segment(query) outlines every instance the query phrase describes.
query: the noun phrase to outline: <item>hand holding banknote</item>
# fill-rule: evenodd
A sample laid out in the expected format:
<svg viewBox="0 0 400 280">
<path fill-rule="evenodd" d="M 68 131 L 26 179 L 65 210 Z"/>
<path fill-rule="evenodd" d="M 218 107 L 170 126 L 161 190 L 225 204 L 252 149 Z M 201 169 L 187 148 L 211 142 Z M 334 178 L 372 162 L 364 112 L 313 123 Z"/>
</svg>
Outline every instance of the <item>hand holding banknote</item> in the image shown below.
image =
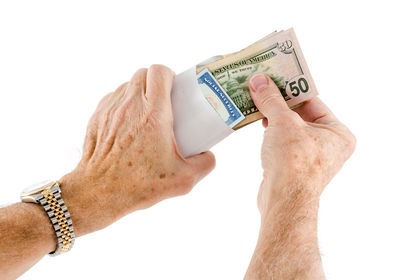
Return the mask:
<svg viewBox="0 0 400 280">
<path fill-rule="evenodd" d="M 293 29 L 289 29 L 284 31 L 274 32 L 238 52 L 213 57 L 176 76 L 172 93 L 172 100 L 174 119 L 174 130 L 179 151 L 186 157 L 206 151 L 236 130 L 241 128 L 263 117 L 255 105 L 250 95 L 248 84 L 251 76 L 257 73 L 267 74 L 276 84 L 289 107 L 294 108 L 317 95 L 318 93 L 300 46 Z"/>
<path fill-rule="evenodd" d="M 261 213 L 261 228 L 258 243 L 245 279 L 324 279 L 318 247 L 317 234 L 317 222 L 319 198 L 325 187 L 353 152 L 355 147 L 355 138 L 348 128 L 340 122 L 319 98 L 315 97 L 292 111 L 285 102 L 277 86 L 271 78 L 263 74 L 256 74 L 250 80 L 249 84 L 251 97 L 260 112 L 267 118 L 263 120 L 265 130 L 261 156 L 264 173 L 258 196 L 258 206 Z"/>
<path fill-rule="evenodd" d="M 354 150 L 355 140 L 351 133 L 316 96 L 316 90 L 293 32 L 289 30 L 269 36 L 243 50 L 199 67 L 181 76 L 181 81 L 186 78 L 198 80 L 204 94 L 196 92 L 194 98 L 183 90 L 191 87 L 180 87 L 171 102 L 171 89 L 175 74 L 166 67 L 158 65 L 138 70 L 129 82 L 123 84 L 101 101 L 89 123 L 82 158 L 74 170 L 59 180 L 63 207 L 58 209 L 56 215 L 66 215 L 66 204 L 69 210 L 68 214 L 76 237 L 104 228 L 130 212 L 149 207 L 164 199 L 189 192 L 193 186 L 213 169 L 216 162 L 212 153 L 207 152 L 185 158 L 179 153 L 175 140 L 178 131 L 182 141 L 185 132 L 191 132 L 199 145 L 185 151 L 189 154 L 210 147 L 232 131 L 261 118 L 266 128 L 261 158 L 264 174 L 258 197 L 258 205 L 262 216 L 259 240 L 245 279 L 323 279 L 323 274 L 317 241 L 317 218 L 319 197 L 327 184 Z M 58 241 L 52 226 L 54 211 L 47 215 L 40 204 L 18 203 L 0 209 L 0 275 L 7 279 L 15 279 L 46 254 L 53 251 Z M 208 126 L 221 128 L 212 138 L 202 135 L 208 133 Z M 193 117 L 194 123 L 183 118 L 174 120 L 173 116 Z M 172 129 L 177 120 L 185 129 Z M 205 130 L 195 133 L 199 126 L 187 124 L 201 124 Z M 50 207 L 42 197 L 43 207 Z M 288 108 L 302 103 L 293 111 Z M 209 119 L 204 123 L 201 116 Z"/>
</svg>

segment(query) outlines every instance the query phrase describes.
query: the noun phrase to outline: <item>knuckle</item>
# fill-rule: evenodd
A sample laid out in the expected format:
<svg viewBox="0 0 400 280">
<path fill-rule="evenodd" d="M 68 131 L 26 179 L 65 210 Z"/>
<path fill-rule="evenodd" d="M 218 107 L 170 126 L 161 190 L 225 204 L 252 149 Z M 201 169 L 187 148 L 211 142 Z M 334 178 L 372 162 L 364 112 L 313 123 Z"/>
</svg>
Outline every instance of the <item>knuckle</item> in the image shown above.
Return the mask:
<svg viewBox="0 0 400 280">
<path fill-rule="evenodd" d="M 127 116 L 126 117 L 128 109 L 127 111 L 127 109 L 126 106 L 119 106 L 115 111 L 112 117 L 114 125 L 118 127 L 121 126 L 122 122 L 123 124 L 125 120 L 126 122 Z"/>
<path fill-rule="evenodd" d="M 195 176 L 191 174 L 188 174 L 181 177 L 181 184 L 177 191 L 178 191 L 178 195 L 184 195 L 190 192 L 192 189 L 194 185 L 195 181 Z"/>
<path fill-rule="evenodd" d="M 98 121 L 100 113 L 100 110 L 96 110 L 95 113 L 93 113 L 89 120 L 88 125 L 87 123 L 87 128 L 92 127 L 94 127 Z"/>
<path fill-rule="evenodd" d="M 276 93 L 272 94 L 266 94 L 265 93 L 264 98 L 262 98 L 260 102 L 263 107 L 270 107 L 279 102 L 281 102 L 282 97 Z"/>
<path fill-rule="evenodd" d="M 112 96 L 114 92 L 110 92 L 112 93 L 109 93 L 103 97 L 102 97 L 97 106 L 96 111 L 97 112 L 101 110 L 105 106 L 109 103 L 109 101 Z"/>
<path fill-rule="evenodd" d="M 147 76 L 147 70 L 148 72 L 147 68 L 141 68 L 139 69 L 138 69 L 132 77 L 131 80 L 131 82 L 138 79 L 142 79 Z"/>
<path fill-rule="evenodd" d="M 195 182 L 195 177 L 193 173 L 190 173 L 183 176 L 182 181 L 184 186 L 189 187 L 191 189 Z"/>
<path fill-rule="evenodd" d="M 350 131 L 349 130 L 346 136 L 346 146 L 348 150 L 350 155 L 354 152 L 356 147 L 357 141 L 355 135 Z"/>
<path fill-rule="evenodd" d="M 182 187 L 178 190 L 178 195 L 184 195 L 188 194 L 191 190 L 193 188 L 186 186 Z"/>
<path fill-rule="evenodd" d="M 337 128 L 341 137 L 342 141 L 342 149 L 344 149 L 346 156 L 346 158 L 350 157 L 353 153 L 355 150 L 357 142 L 355 135 L 352 133 L 348 127 L 341 123 L 337 123 Z"/>
<path fill-rule="evenodd" d="M 214 155 L 215 154 L 209 153 L 210 163 L 210 168 L 213 169 L 215 168 L 216 164 L 216 159 Z"/>
<path fill-rule="evenodd" d="M 164 65 L 160 64 L 154 64 L 150 66 L 149 71 L 156 73 L 157 75 L 168 76 L 173 76 L 174 74 L 174 73 L 171 69 Z"/>
<path fill-rule="evenodd" d="M 97 129 L 95 120 L 92 118 L 89 122 L 86 129 L 86 133 L 87 137 L 92 137 L 96 136 L 97 132 Z"/>
<path fill-rule="evenodd" d="M 113 93 L 114 92 L 111 92 L 106 95 L 100 100 L 99 105 L 101 105 L 107 102 L 107 101 Z"/>
<path fill-rule="evenodd" d="M 126 90 L 127 87 L 129 83 L 127 82 L 125 82 L 119 86 L 114 92 L 114 93 L 111 94 L 112 97 L 115 97 L 115 94 L 122 91 Z"/>
<path fill-rule="evenodd" d="M 146 73 L 141 73 L 137 72 L 131 79 L 129 83 L 129 86 L 135 88 L 143 88 L 145 87 Z"/>
<path fill-rule="evenodd" d="M 147 73 L 147 68 L 139 68 L 136 72 L 136 74 L 143 74 Z"/>
</svg>

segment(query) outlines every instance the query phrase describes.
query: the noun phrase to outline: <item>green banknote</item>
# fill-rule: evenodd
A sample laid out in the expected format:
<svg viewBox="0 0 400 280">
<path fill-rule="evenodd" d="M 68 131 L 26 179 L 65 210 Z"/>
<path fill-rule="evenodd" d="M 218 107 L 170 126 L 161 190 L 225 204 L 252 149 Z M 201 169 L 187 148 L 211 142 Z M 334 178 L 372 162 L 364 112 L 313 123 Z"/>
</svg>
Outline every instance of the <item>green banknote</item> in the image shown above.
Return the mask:
<svg viewBox="0 0 400 280">
<path fill-rule="evenodd" d="M 235 125 L 232 129 L 237 129 L 257 120 L 263 118 L 263 115 L 259 112 L 249 94 L 248 82 L 252 76 L 257 73 L 263 73 L 267 75 L 275 82 L 288 106 L 292 108 L 317 95 L 317 91 L 293 29 L 290 29 L 285 31 L 275 32 L 267 36 L 244 49 L 235 53 L 216 57 L 215 61 L 202 65 L 198 65 L 196 70 L 198 74 L 205 69 L 209 71 L 230 98 L 245 117 L 242 121 Z M 221 112 L 220 106 L 217 111 L 221 116 L 227 112 Z"/>
</svg>

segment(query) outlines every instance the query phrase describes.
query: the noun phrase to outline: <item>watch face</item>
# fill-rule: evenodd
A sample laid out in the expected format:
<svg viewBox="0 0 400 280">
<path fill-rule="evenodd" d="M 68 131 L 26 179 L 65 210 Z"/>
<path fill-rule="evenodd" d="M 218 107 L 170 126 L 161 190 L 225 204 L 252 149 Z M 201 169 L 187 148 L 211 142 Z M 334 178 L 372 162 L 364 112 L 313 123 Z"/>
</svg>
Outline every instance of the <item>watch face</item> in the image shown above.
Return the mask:
<svg viewBox="0 0 400 280">
<path fill-rule="evenodd" d="M 46 181 L 42 181 L 44 182 L 37 183 L 26 188 L 22 191 L 22 194 L 25 195 L 29 195 L 37 193 L 41 191 L 50 184 L 53 184 L 53 181 L 48 180 Z"/>
</svg>

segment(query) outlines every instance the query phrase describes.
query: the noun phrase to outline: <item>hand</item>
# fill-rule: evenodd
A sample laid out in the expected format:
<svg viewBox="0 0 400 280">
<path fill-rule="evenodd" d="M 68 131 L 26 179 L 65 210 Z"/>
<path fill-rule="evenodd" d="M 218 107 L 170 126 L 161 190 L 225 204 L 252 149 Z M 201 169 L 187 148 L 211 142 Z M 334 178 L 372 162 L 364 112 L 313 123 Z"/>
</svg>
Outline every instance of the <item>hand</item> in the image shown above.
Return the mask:
<svg viewBox="0 0 400 280">
<path fill-rule="evenodd" d="M 194 185 L 212 170 L 215 164 L 214 156 L 208 152 L 185 159 L 179 154 L 174 138 L 170 94 L 174 76 L 173 72 L 164 66 L 155 65 L 147 69 L 139 69 L 129 82 L 122 85 L 112 93 L 104 97 L 99 104 L 89 123 L 82 158 L 75 170 L 60 180 L 63 198 L 70 211 L 77 236 L 101 229 L 132 211 L 149 207 L 162 200 L 167 198 L 185 194 L 191 190 Z"/>
<path fill-rule="evenodd" d="M 267 279 L 288 279 L 325 279 L 318 247 L 317 230 L 317 222 L 319 198 L 324 188 L 352 153 L 355 147 L 355 139 L 351 132 L 346 128 L 318 98 L 314 98 L 293 111 L 288 108 L 279 90 L 272 80 L 263 74 L 257 74 L 251 78 L 249 86 L 252 98 L 259 111 L 267 118 L 262 120 L 265 130 L 261 156 L 264 173 L 264 178 L 258 194 L 258 204 L 261 215 L 261 224 L 258 242 L 247 272 L 244 279 Z"/>
<path fill-rule="evenodd" d="M 280 198 L 292 198 L 302 196 L 306 196 L 308 200 L 318 199 L 325 187 L 353 152 L 355 148 L 355 138 L 348 128 L 341 123 L 326 106 L 318 98 L 314 98 L 293 111 L 288 108 L 277 87 L 270 78 L 261 74 L 256 74 L 250 81 L 250 89 L 252 98 L 259 111 L 267 118 L 263 120 L 265 130 L 261 156 L 264 173 L 264 180 L 260 188 L 258 199 L 258 204 L 261 214 L 265 212 L 269 204 Z"/>
</svg>

